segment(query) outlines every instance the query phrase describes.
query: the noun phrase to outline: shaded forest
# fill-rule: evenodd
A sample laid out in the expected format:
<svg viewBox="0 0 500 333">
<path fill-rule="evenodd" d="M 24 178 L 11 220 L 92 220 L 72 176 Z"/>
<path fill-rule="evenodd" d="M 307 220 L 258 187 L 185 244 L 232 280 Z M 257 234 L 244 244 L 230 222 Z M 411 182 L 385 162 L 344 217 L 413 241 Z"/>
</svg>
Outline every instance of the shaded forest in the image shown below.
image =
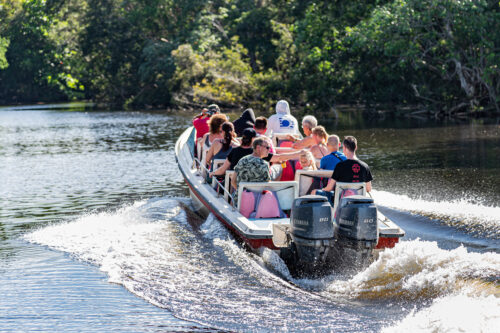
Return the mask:
<svg viewBox="0 0 500 333">
<path fill-rule="evenodd" d="M 438 116 L 453 116 L 500 113 L 500 8 L 498 0 L 369 0 L 365 1 L 233 0 L 0 0 L 0 104 L 89 100 L 118 107 L 137 108 L 196 107 L 203 104 L 216 103 L 226 108 L 253 107 L 260 111 L 269 110 L 277 99 L 286 99 L 296 106 L 311 110 L 328 110 L 341 103 L 388 109 L 396 108 Z"/>
</svg>

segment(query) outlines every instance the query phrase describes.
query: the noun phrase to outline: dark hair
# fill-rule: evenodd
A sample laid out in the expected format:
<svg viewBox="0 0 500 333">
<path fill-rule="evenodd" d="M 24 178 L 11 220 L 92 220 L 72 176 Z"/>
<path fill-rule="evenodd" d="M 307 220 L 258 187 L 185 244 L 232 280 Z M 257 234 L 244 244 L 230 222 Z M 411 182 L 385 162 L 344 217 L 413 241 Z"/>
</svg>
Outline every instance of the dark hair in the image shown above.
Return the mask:
<svg viewBox="0 0 500 333">
<path fill-rule="evenodd" d="M 261 116 L 256 118 L 255 123 L 254 125 L 255 129 L 263 130 L 267 128 L 267 124 L 268 122 L 266 117 Z"/>
<path fill-rule="evenodd" d="M 211 134 L 216 134 L 220 132 L 221 127 L 223 123 L 227 121 L 227 119 L 226 115 L 222 114 L 216 114 L 212 116 L 209 121 L 210 131 Z"/>
<path fill-rule="evenodd" d="M 345 138 L 344 136 L 343 145 L 345 149 L 346 147 L 349 151 L 354 152 L 356 151 L 357 147 L 357 141 L 355 137 L 351 136 L 346 136 Z"/>
<path fill-rule="evenodd" d="M 254 129 L 249 129 L 249 128 L 244 130 L 242 136 L 242 140 L 241 145 L 243 146 L 247 146 L 251 145 L 252 141 L 253 138 L 256 137 L 256 133 Z"/>
<path fill-rule="evenodd" d="M 224 133 L 224 137 L 223 142 L 222 151 L 227 151 L 230 147 L 232 140 L 235 136 L 234 127 L 232 123 L 230 122 L 225 122 L 222 126 L 222 130 Z"/>
</svg>

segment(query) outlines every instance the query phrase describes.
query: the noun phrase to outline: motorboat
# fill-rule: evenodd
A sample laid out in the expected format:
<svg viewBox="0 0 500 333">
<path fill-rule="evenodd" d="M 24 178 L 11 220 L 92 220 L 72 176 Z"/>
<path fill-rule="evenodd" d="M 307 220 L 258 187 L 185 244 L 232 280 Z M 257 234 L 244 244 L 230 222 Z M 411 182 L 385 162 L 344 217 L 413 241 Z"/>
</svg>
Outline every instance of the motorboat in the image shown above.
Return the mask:
<svg viewBox="0 0 500 333">
<path fill-rule="evenodd" d="M 312 181 L 302 181 L 306 179 L 314 179 L 329 178 L 333 172 L 328 170 L 296 170 L 294 181 L 243 182 L 239 184 L 237 189 L 232 188 L 230 180 L 235 171 L 227 171 L 224 180 L 220 181 L 215 178 L 208 180 L 204 159 L 205 151 L 196 151 L 195 140 L 196 130 L 191 126 L 181 134 L 176 143 L 175 150 L 176 161 L 190 192 L 194 208 L 200 215 L 205 216 L 211 213 L 251 250 L 258 251 L 264 247 L 275 251 L 284 261 L 293 276 L 319 276 L 343 267 L 357 267 L 368 264 L 378 251 L 393 247 L 405 233 L 397 224 L 387 218 L 378 210 L 373 198 L 366 192 L 366 183 L 336 183 L 333 207 L 325 197 L 305 194 L 304 186 L 310 186 Z M 225 160 L 214 160 L 214 166 L 221 165 Z M 274 204 L 279 210 L 269 209 Z"/>
</svg>

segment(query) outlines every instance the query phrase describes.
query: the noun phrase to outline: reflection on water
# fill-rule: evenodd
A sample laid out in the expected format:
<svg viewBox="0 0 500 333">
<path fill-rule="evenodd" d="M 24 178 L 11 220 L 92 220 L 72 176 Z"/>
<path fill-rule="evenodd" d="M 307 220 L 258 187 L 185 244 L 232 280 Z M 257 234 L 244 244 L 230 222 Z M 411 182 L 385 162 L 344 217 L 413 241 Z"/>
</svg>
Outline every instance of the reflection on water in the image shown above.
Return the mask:
<svg viewBox="0 0 500 333">
<path fill-rule="evenodd" d="M 410 330 L 417 326 L 430 331 L 468 330 L 472 326 L 491 333 L 500 325 L 499 304 L 500 247 L 499 206 L 500 127 L 496 122 L 435 123 L 413 119 L 369 119 L 358 113 L 343 114 L 337 123 L 327 123 L 328 131 L 340 135 L 355 135 L 360 143 L 359 156 L 371 166 L 374 176 L 374 197 L 386 215 L 396 220 L 407 232 L 405 239 L 396 248 L 383 252 L 370 267 L 354 275 L 332 275 L 319 280 L 293 279 L 279 257 L 273 251 L 265 250 L 258 254 L 247 253 L 212 216 L 204 221 L 192 213 L 187 191 L 176 165 L 173 149 L 177 136 L 189 125 L 190 117 L 156 112 L 102 112 L 39 110 L 24 110 L 0 110 L 0 294 L 0 326 L 2 330 L 83 331 L 151 331 L 257 330 L 370 332 Z"/>
</svg>

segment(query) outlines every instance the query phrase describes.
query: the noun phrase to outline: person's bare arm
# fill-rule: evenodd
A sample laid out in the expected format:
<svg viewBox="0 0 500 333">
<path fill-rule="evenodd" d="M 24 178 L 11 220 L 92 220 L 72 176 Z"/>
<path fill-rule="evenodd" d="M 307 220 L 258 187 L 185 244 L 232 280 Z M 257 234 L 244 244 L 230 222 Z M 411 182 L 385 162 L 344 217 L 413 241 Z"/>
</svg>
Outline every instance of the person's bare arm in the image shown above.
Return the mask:
<svg viewBox="0 0 500 333">
<path fill-rule="evenodd" d="M 215 175 L 216 176 L 220 176 L 225 174 L 225 173 L 229 168 L 231 163 L 230 162 L 228 159 L 226 159 L 223 165 L 209 174 L 210 178 L 211 177 Z"/>
<path fill-rule="evenodd" d="M 315 144 L 315 142 L 313 138 L 311 137 L 305 137 L 304 139 L 300 140 L 297 141 L 293 143 L 292 148 L 299 149 L 308 148 Z"/>
<path fill-rule="evenodd" d="M 331 178 L 330 178 L 328 182 L 327 186 L 321 189 L 318 189 L 324 191 L 329 191 L 327 192 L 333 191 L 333 190 L 335 186 L 335 180 Z M 316 191 L 316 189 L 312 191 L 311 194 L 316 194 L 317 189 Z"/>
<path fill-rule="evenodd" d="M 366 190 L 367 192 L 371 192 L 372 186 L 371 181 L 370 181 L 366 183 Z"/>
<path fill-rule="evenodd" d="M 212 157 L 217 154 L 222 147 L 222 143 L 218 140 L 215 140 L 209 149 L 206 155 L 206 164 L 208 168 L 210 168 Z"/>
<path fill-rule="evenodd" d="M 279 163 L 292 159 L 299 159 L 301 154 L 305 152 L 307 150 L 303 150 L 305 149 L 294 152 L 287 153 L 275 154 L 273 155 L 270 161 L 274 163 L 278 162 Z"/>
<path fill-rule="evenodd" d="M 231 177 L 231 184 L 234 189 L 235 187 L 236 192 L 237 190 L 237 183 L 236 185 L 237 172 L 236 172 L 232 174 Z"/>
</svg>

